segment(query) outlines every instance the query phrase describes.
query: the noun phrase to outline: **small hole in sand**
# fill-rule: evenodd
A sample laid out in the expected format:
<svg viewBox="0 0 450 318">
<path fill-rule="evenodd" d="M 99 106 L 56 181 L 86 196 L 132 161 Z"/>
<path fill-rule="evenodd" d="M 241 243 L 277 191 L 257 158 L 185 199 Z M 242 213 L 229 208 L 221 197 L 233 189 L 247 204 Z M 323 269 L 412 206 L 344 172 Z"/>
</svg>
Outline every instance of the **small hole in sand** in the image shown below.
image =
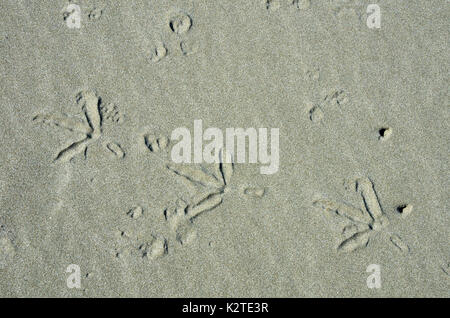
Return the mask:
<svg viewBox="0 0 450 318">
<path fill-rule="evenodd" d="M 387 127 L 384 127 L 379 129 L 379 140 L 384 140 L 388 139 L 391 135 L 392 133 L 392 129 Z"/>
</svg>

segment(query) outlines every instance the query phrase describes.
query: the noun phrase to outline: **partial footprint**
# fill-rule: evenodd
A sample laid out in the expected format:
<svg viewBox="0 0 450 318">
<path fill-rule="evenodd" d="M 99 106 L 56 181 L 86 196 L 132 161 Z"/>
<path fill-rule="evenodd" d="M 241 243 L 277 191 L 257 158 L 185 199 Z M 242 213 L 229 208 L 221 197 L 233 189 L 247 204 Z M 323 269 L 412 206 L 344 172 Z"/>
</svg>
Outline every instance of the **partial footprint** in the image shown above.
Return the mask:
<svg viewBox="0 0 450 318">
<path fill-rule="evenodd" d="M 249 188 L 245 188 L 243 192 L 244 194 L 245 195 L 252 198 L 257 198 L 259 199 L 263 197 L 265 193 L 265 189 L 264 188 L 260 188 L 248 187 Z"/>
<path fill-rule="evenodd" d="M 311 6 L 311 0 L 292 0 L 292 4 L 299 10 L 306 10 L 310 8 Z"/>
<path fill-rule="evenodd" d="M 103 13 L 103 9 L 101 8 L 96 7 L 91 10 L 90 11 L 88 15 L 89 20 L 94 21 L 99 20 L 101 17 Z"/>
<path fill-rule="evenodd" d="M 115 257 L 121 259 L 131 257 L 136 257 L 154 260 L 163 256 L 167 254 L 168 250 L 167 240 L 163 237 L 151 234 L 149 235 L 135 234 L 131 232 L 119 231 L 117 241 L 119 245 L 115 250 Z"/>
<path fill-rule="evenodd" d="M 199 46 L 197 41 L 193 40 L 184 40 L 180 42 L 180 49 L 183 55 L 186 56 L 193 54 L 197 52 L 198 52 Z"/>
<path fill-rule="evenodd" d="M 167 254 L 168 252 L 168 248 L 166 239 L 159 237 L 153 236 L 151 240 L 147 242 L 142 243 L 139 247 L 140 252 L 141 250 L 142 256 L 143 258 L 147 258 L 150 260 L 155 260 Z"/>
<path fill-rule="evenodd" d="M 112 123 L 116 123 L 120 124 L 124 121 L 124 117 L 123 115 L 118 108 L 116 104 L 112 103 L 101 103 L 100 106 L 100 110 L 101 116 L 103 121 L 109 121 Z"/>
<path fill-rule="evenodd" d="M 134 219 L 136 219 L 140 218 L 143 214 L 143 208 L 140 206 L 136 206 L 132 208 L 127 212 L 127 215 Z"/>
<path fill-rule="evenodd" d="M 125 157 L 125 153 L 121 146 L 117 143 L 113 142 L 109 142 L 106 146 L 107 149 L 111 152 L 113 156 L 120 159 Z"/>
<path fill-rule="evenodd" d="M 343 89 L 339 89 L 332 92 L 328 95 L 325 97 L 324 101 L 329 103 L 339 105 L 343 105 L 347 104 L 349 100 L 348 95 Z"/>
<path fill-rule="evenodd" d="M 268 11 L 276 11 L 280 9 L 281 8 L 281 4 L 280 0 L 265 0 L 265 6 Z"/>
<path fill-rule="evenodd" d="M 358 232 L 342 242 L 338 247 L 338 251 L 348 252 L 352 252 L 358 249 L 366 247 L 369 241 L 370 235 L 370 230 L 366 230 L 362 232 Z"/>
<path fill-rule="evenodd" d="M 442 271 L 448 276 L 450 276 L 450 262 L 448 262 L 444 263 L 441 267 Z"/>
<path fill-rule="evenodd" d="M 167 48 L 166 48 L 165 44 L 161 43 L 159 43 L 154 47 L 150 53 L 150 60 L 155 63 L 160 61 L 167 56 L 168 52 Z"/>
<path fill-rule="evenodd" d="M 322 110 L 319 106 L 315 106 L 309 110 L 309 117 L 312 122 L 316 124 L 322 121 L 324 114 Z"/>
<path fill-rule="evenodd" d="M 187 245 L 193 242 L 197 235 L 197 233 L 193 226 L 192 220 L 187 211 L 189 206 L 183 201 L 179 200 L 175 209 L 166 209 L 163 213 L 169 228 L 174 235 L 177 242 L 182 245 Z"/>
<path fill-rule="evenodd" d="M 172 32 L 181 35 L 187 33 L 190 29 L 192 25 L 192 20 L 190 16 L 188 14 L 179 12 L 179 13 L 172 15 L 169 20 L 169 27 Z"/>
<path fill-rule="evenodd" d="M 325 112 L 327 112 L 331 107 L 336 105 L 339 106 L 345 105 L 349 102 L 349 98 L 346 92 L 341 89 L 337 89 L 328 94 L 321 100 L 317 104 L 313 105 L 308 105 L 310 109 L 309 110 L 309 116 L 310 120 L 314 123 L 318 123 L 323 120 Z"/>
<path fill-rule="evenodd" d="M 317 67 L 309 69 L 305 72 L 305 79 L 309 80 L 310 81 L 318 81 L 320 78 L 320 69 Z"/>
<path fill-rule="evenodd" d="M 170 142 L 169 138 L 165 136 L 158 136 L 158 137 L 152 134 L 148 133 L 149 134 L 144 134 L 144 142 L 147 148 L 152 152 L 157 153 L 157 152 L 167 150 L 168 146 L 169 146 Z"/>
<path fill-rule="evenodd" d="M 409 246 L 405 243 L 403 241 L 398 235 L 394 234 L 390 236 L 390 239 L 391 243 L 395 246 L 397 250 L 401 252 L 406 254 L 410 252 L 410 250 Z"/>
</svg>

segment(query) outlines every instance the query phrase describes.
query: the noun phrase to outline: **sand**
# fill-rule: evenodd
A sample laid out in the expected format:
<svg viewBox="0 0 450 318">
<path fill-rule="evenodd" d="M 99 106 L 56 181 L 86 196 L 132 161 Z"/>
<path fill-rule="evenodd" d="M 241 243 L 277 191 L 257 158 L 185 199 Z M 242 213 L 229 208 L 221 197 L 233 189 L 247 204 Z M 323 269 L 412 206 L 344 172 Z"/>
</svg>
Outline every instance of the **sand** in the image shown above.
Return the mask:
<svg viewBox="0 0 450 318">
<path fill-rule="evenodd" d="M 376 1 L 381 9 L 381 28 L 368 28 L 366 8 L 372 2 L 360 0 L 138 1 L 41 1 L 9 0 L 0 3 L 1 100 L 0 205 L 0 297 L 450 297 L 449 154 L 449 2 L 444 0 Z M 202 120 L 203 128 L 279 128 L 279 170 L 272 174 L 260 174 L 260 164 L 174 164 L 171 159 L 172 132 L 181 126 L 193 130 L 194 120 Z M 71 3 L 80 6 L 80 28 L 69 27 L 74 11 L 66 12 Z M 377 284 L 367 284 L 373 269 L 378 269 Z"/>
</svg>

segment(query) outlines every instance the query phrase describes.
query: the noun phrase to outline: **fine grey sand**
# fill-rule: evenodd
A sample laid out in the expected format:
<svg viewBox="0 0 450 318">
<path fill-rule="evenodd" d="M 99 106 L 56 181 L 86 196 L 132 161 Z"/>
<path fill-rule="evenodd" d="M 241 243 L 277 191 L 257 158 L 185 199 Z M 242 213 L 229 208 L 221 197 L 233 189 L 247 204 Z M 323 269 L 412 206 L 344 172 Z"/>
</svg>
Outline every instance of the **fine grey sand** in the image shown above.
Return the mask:
<svg viewBox="0 0 450 318">
<path fill-rule="evenodd" d="M 0 3 L 1 94 L 0 99 L 0 297 L 450 297 L 449 148 L 449 49 L 450 5 L 448 0 L 271 0 L 226 1 L 198 0 L 181 1 L 75 0 L 41 1 L 5 0 Z M 279 170 L 272 174 L 260 174 L 260 164 L 176 164 L 171 161 L 171 133 L 180 126 L 193 130 L 194 120 L 202 120 L 204 128 L 279 128 Z M 366 7 L 373 2 L 381 7 L 381 28 L 368 28 Z M 367 281 L 372 263 L 378 266 L 382 286 L 369 288 Z M 74 3 L 80 8 L 80 27 L 69 27 L 74 12 L 66 8 Z M 81 283 L 73 289 L 67 282 L 78 267 Z"/>
</svg>

